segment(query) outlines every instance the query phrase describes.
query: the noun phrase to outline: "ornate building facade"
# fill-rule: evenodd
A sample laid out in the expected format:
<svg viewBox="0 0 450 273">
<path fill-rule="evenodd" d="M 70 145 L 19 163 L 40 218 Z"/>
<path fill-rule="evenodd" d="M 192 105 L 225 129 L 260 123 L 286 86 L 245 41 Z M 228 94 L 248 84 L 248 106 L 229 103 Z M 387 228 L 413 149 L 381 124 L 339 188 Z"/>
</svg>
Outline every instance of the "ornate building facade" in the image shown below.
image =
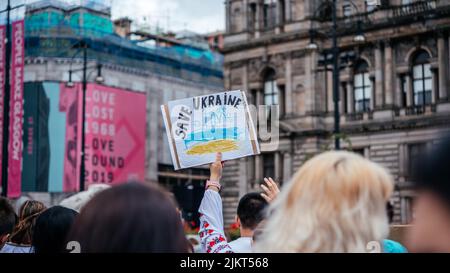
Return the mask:
<svg viewBox="0 0 450 273">
<path fill-rule="evenodd" d="M 415 194 L 409 182 L 411 167 L 422 152 L 439 142 L 440 135 L 450 131 L 450 88 L 449 84 L 450 0 L 414 1 L 410 0 L 371 1 L 355 0 L 351 1 L 341 0 L 337 3 L 338 41 L 340 52 L 340 95 L 339 106 L 343 148 L 359 153 L 389 169 L 396 180 L 395 192 L 390 202 L 393 208 L 392 222 L 398 224 L 408 224 L 413 216 L 411 205 Z M 248 192 L 258 190 L 263 178 L 270 176 L 282 183 L 289 180 L 293 173 L 310 157 L 333 146 L 334 108 L 332 86 L 332 72 L 325 64 L 332 46 L 330 37 L 332 1 L 306 0 L 226 0 L 226 33 L 224 43 L 224 81 L 226 90 L 242 89 L 246 91 L 250 101 L 255 105 L 272 104 L 279 106 L 279 140 L 276 144 L 261 142 L 262 154 L 256 157 L 237 160 L 226 164 L 224 195 L 224 210 L 227 224 L 232 221 L 239 197 Z M 318 48 L 308 47 L 313 41 Z"/>
</svg>

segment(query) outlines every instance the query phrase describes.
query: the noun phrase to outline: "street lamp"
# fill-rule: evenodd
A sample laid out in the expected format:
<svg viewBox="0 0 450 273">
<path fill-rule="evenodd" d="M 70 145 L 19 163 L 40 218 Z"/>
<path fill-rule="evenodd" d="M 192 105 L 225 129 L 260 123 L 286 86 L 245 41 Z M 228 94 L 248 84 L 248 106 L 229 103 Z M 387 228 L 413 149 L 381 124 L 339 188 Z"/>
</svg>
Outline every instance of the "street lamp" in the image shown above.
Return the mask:
<svg viewBox="0 0 450 273">
<path fill-rule="evenodd" d="M 339 88 L 339 78 L 340 73 L 339 60 L 340 50 L 338 46 L 337 5 L 337 0 L 333 0 L 331 10 L 332 27 L 330 35 L 332 39 L 332 49 L 326 52 L 331 53 L 331 59 L 330 63 L 332 64 L 332 82 L 334 109 L 334 126 L 335 148 L 336 150 L 340 150 L 340 118 L 339 103 L 340 99 Z M 362 30 L 361 25 L 361 20 L 358 20 L 357 25 L 357 29 L 356 34 L 353 39 L 353 41 L 359 44 L 367 42 Z M 306 49 L 314 51 L 318 50 L 319 48 L 318 44 L 313 40 L 316 35 L 316 31 L 311 27 L 309 33 L 310 37 L 310 41 L 306 48 Z M 317 18 L 317 13 L 321 11 L 324 7 L 323 5 L 318 8 L 314 14 L 314 17 Z M 357 13 L 359 13 L 358 8 L 352 1 L 348 1 L 355 8 Z M 328 62 L 328 54 L 325 58 L 324 65 L 327 66 Z"/>
<path fill-rule="evenodd" d="M 80 191 L 85 191 L 85 116 L 87 84 L 87 69 L 97 68 L 97 75 L 95 80 L 97 83 L 101 83 L 105 80 L 102 75 L 102 65 L 97 63 L 96 67 L 87 68 L 87 55 L 88 43 L 84 40 L 80 41 L 72 47 L 79 49 L 71 59 L 69 74 L 69 79 L 65 86 L 70 88 L 75 86 L 72 80 L 72 76 L 73 72 L 78 71 L 83 71 L 82 86 L 82 104 L 81 139 L 81 146 L 80 179 Z M 81 49 L 83 52 L 83 65 L 82 69 L 72 70 L 72 64 L 73 60 L 78 54 Z"/>
</svg>

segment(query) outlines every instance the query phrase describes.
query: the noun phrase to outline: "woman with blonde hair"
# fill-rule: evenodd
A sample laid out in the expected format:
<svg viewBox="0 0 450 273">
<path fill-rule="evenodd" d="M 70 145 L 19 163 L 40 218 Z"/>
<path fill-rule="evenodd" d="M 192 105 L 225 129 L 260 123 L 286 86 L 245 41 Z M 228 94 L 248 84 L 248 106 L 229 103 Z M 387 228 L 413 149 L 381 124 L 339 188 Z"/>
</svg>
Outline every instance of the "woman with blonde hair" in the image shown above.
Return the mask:
<svg viewBox="0 0 450 273">
<path fill-rule="evenodd" d="M 367 246 L 386 238 L 389 230 L 386 208 L 386 203 L 393 190 L 393 180 L 389 173 L 382 167 L 356 154 L 340 151 L 342 152 L 327 152 L 319 155 L 306 162 L 295 174 L 291 180 L 283 189 L 271 205 L 268 219 L 263 232 L 254 246 L 257 252 L 367 252 Z"/>
</svg>

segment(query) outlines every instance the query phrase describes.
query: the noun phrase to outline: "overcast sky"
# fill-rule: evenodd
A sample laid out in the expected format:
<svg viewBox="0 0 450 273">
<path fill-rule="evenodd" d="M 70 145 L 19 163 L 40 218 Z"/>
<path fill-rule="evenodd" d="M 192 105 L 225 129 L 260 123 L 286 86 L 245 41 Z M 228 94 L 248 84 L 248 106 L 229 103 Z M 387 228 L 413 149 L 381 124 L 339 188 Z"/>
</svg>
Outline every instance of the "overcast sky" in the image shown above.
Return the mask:
<svg viewBox="0 0 450 273">
<path fill-rule="evenodd" d="M 210 32 L 224 29 L 225 19 L 224 0 L 131 0 L 112 0 L 112 16 L 115 18 L 127 16 L 141 23 L 147 23 L 154 27 L 157 25 L 165 30 L 169 29 L 175 31 L 187 29 L 200 33 Z"/>
</svg>

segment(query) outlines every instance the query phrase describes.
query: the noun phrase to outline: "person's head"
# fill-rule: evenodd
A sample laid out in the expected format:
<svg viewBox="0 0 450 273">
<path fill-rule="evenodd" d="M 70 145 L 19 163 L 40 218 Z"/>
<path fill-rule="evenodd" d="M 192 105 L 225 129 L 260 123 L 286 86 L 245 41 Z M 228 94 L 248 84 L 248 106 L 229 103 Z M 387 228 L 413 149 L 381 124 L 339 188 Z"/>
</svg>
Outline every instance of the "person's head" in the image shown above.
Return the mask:
<svg viewBox="0 0 450 273">
<path fill-rule="evenodd" d="M 18 222 L 10 238 L 10 241 L 16 244 L 27 245 L 31 245 L 32 237 L 33 230 L 36 218 L 46 209 L 45 205 L 41 202 L 33 200 L 26 200 L 20 208 L 18 217 L 19 217 Z"/>
<path fill-rule="evenodd" d="M 82 253 L 111 253 L 124 252 L 131 253 L 154 252 L 188 252 L 188 243 L 184 234 L 180 218 L 167 192 L 154 185 L 146 185 L 134 182 L 113 187 L 98 194 L 83 208 L 75 221 L 67 241 L 77 241 L 80 245 Z"/>
<path fill-rule="evenodd" d="M 111 187 L 110 185 L 96 183 L 98 184 L 93 184 L 89 185 L 88 189 L 84 191 L 79 192 L 61 201 L 59 205 L 76 211 L 78 212 L 97 194 L 102 191 Z"/>
<path fill-rule="evenodd" d="M 56 206 L 46 210 L 39 215 L 36 220 L 33 233 L 32 244 L 36 253 L 60 253 L 65 252 L 67 240 L 67 236 L 78 213 L 76 211 L 60 206 Z"/>
<path fill-rule="evenodd" d="M 408 234 L 408 239 L 407 246 L 410 251 L 417 252 L 450 252 L 450 164 L 450 136 L 446 136 L 440 145 L 423 156 L 421 162 L 416 166 L 414 166 L 413 181 L 417 187 L 418 192 L 418 196 L 414 202 L 414 223 Z"/>
<path fill-rule="evenodd" d="M 264 214 L 265 210 L 268 205 L 267 201 L 258 193 L 248 193 L 241 198 L 238 205 L 237 212 L 237 219 L 236 219 L 240 226 L 241 230 L 246 229 L 244 230 L 249 230 L 253 231 L 257 226 L 264 218 Z"/>
<path fill-rule="evenodd" d="M 0 250 L 4 244 L 8 239 L 8 238 L 12 232 L 16 223 L 16 217 L 17 217 L 12 206 L 8 200 L 8 199 L 1 197 L 0 198 Z"/>
<path fill-rule="evenodd" d="M 382 167 L 356 154 L 340 151 L 342 152 L 327 152 L 319 155 L 306 162 L 294 175 L 290 182 L 286 185 L 273 203 L 267 220 L 265 230 L 256 243 L 256 251 L 269 252 L 364 252 L 369 242 L 382 240 L 388 235 L 389 229 L 386 208 L 386 203 L 393 190 L 393 180 L 389 173 Z"/>
</svg>

